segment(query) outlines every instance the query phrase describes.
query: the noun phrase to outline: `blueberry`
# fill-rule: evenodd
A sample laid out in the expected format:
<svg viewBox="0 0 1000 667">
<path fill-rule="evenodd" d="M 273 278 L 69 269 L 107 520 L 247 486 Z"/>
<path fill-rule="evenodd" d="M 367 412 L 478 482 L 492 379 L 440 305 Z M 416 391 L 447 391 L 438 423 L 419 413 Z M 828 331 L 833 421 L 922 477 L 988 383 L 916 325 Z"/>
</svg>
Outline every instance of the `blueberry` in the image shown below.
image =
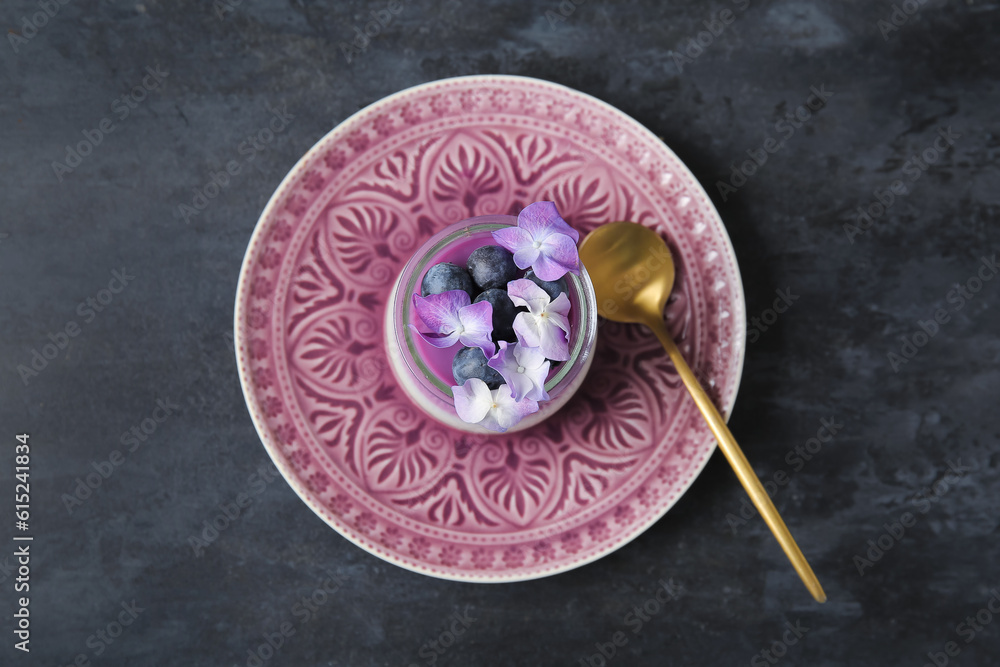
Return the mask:
<svg viewBox="0 0 1000 667">
<path fill-rule="evenodd" d="M 568 293 L 567 283 L 563 277 L 555 281 L 546 281 L 542 280 L 535 275 L 533 271 L 529 269 L 523 278 L 530 280 L 543 289 L 549 296 L 551 300 L 555 300 L 561 293 Z"/>
<path fill-rule="evenodd" d="M 493 326 L 493 339 L 495 343 L 502 340 L 514 343 L 517 339 L 512 327 L 515 318 L 518 313 L 527 309 L 516 307 L 505 289 L 488 289 L 475 298 L 475 304 L 485 300 L 491 303 L 493 310 L 492 322 Z"/>
<path fill-rule="evenodd" d="M 468 269 L 474 283 L 481 289 L 505 288 L 508 282 L 515 279 L 518 273 L 518 269 L 514 262 L 512 253 L 504 248 L 494 245 L 488 245 L 476 249 L 470 256 L 467 263 Z"/>
<path fill-rule="evenodd" d="M 429 268 L 421 281 L 421 296 L 427 296 L 453 290 L 465 290 L 472 299 L 476 292 L 469 274 L 463 268 L 451 263 L 439 263 Z"/>
<path fill-rule="evenodd" d="M 452 367 L 454 378 L 459 385 L 464 385 L 465 381 L 471 378 L 477 378 L 483 380 L 492 391 L 504 383 L 503 377 L 494 369 L 488 366 L 486 357 L 479 347 L 466 347 L 458 351 L 453 360 Z"/>
</svg>

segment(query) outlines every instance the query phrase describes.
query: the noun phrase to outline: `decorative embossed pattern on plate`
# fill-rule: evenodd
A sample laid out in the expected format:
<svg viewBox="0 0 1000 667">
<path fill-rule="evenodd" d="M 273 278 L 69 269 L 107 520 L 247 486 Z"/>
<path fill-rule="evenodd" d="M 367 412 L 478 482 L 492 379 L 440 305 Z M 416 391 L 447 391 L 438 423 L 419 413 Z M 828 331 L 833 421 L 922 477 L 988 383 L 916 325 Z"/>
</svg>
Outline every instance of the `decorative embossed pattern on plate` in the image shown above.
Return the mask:
<svg viewBox="0 0 1000 667">
<path fill-rule="evenodd" d="M 699 184 L 670 150 L 626 115 L 593 98 L 551 83 L 519 77 L 481 76 L 436 81 L 393 95 L 352 116 L 314 146 L 286 177 L 259 220 L 242 269 L 236 304 L 236 336 L 239 371 L 250 412 L 268 452 L 293 488 L 324 520 L 357 545 L 396 564 L 433 576 L 476 581 L 522 580 L 547 575 L 591 562 L 628 542 L 662 516 L 692 482 L 714 449 L 714 441 L 654 336 L 638 326 L 602 323 L 594 364 L 583 387 L 565 408 L 538 427 L 511 435 L 475 436 L 451 430 L 424 415 L 395 384 L 383 351 L 383 314 L 391 284 L 414 249 L 443 226 L 474 215 L 517 212 L 529 202 L 552 199 L 568 222 L 584 233 L 605 222 L 628 219 L 658 229 L 669 242 L 678 266 L 678 280 L 667 311 L 670 327 L 687 359 L 727 414 L 734 401 L 742 366 L 745 323 L 743 295 L 735 258 L 719 217 Z"/>
</svg>

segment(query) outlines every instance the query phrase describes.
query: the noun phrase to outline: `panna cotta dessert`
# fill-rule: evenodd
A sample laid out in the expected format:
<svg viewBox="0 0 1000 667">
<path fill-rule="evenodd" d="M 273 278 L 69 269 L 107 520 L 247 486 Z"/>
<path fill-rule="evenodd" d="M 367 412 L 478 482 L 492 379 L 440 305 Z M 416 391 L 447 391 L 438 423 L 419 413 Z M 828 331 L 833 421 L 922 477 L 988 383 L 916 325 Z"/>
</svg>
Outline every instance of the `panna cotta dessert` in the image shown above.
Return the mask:
<svg viewBox="0 0 1000 667">
<path fill-rule="evenodd" d="M 386 347 L 388 359 L 401 388 L 431 417 L 449 426 L 471 432 L 501 432 L 522 430 L 540 422 L 563 406 L 582 383 L 592 361 L 597 331 L 597 314 L 593 286 L 580 261 L 577 246 L 580 235 L 561 218 L 553 202 L 536 202 L 526 207 L 518 216 L 494 215 L 471 218 L 449 226 L 431 238 L 408 261 L 393 287 L 386 314 Z"/>
</svg>

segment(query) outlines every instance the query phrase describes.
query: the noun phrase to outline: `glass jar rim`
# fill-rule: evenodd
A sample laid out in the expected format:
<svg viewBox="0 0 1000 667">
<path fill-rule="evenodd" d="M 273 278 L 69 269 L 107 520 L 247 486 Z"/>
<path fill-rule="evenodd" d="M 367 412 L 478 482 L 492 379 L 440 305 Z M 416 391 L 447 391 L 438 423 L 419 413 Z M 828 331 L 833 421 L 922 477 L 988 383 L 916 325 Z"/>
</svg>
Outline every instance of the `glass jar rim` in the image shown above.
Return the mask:
<svg viewBox="0 0 1000 667">
<path fill-rule="evenodd" d="M 413 255 L 403 268 L 393 292 L 393 302 L 389 306 L 394 314 L 392 329 L 405 366 L 418 381 L 422 378 L 441 395 L 442 400 L 453 401 L 452 387 L 431 370 L 417 348 L 415 340 L 417 334 L 405 324 L 410 323 L 413 304 L 412 294 L 419 293 L 419 282 L 431 262 L 449 246 L 462 239 L 478 234 L 516 225 L 517 217 L 510 215 L 483 215 L 462 220 L 446 227 L 426 241 Z M 546 383 L 546 391 L 552 394 L 561 384 L 570 382 L 576 377 L 588 355 L 592 353 L 597 326 L 596 294 L 585 268 L 581 265 L 580 276 L 566 273 L 567 285 L 574 293 L 578 313 L 575 319 L 579 330 L 571 334 L 570 359 L 562 363 L 558 370 Z"/>
</svg>

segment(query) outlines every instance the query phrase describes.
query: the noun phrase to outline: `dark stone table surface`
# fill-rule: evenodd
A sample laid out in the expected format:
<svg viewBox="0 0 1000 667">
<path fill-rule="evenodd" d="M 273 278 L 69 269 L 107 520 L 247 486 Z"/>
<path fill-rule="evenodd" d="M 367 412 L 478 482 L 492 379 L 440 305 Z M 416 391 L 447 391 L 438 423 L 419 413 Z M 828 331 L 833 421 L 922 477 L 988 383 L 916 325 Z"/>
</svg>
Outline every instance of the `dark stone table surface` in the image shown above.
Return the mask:
<svg viewBox="0 0 1000 667">
<path fill-rule="evenodd" d="M 372 2 L 7 0 L 0 9 L 7 30 L 0 51 L 0 494 L 0 640 L 2 665 L 803 665 L 1000 665 L 1000 588 L 1000 338 L 1000 282 L 989 267 L 1000 247 L 1000 6 L 990 0 L 617 2 Z M 718 206 L 740 261 L 752 323 L 744 377 L 730 426 L 763 477 L 785 472 L 774 499 L 831 596 L 822 607 L 810 599 L 761 520 L 738 518 L 744 493 L 718 452 L 679 504 L 640 538 L 607 558 L 569 573 L 525 584 L 476 585 L 435 580 L 392 566 L 352 545 L 318 519 L 279 477 L 199 559 L 187 539 L 267 461 L 239 389 L 230 331 L 237 276 L 250 234 L 267 199 L 297 159 L 336 124 L 381 97 L 424 81 L 472 73 L 511 73 L 553 80 L 608 101 L 659 134 L 691 168 Z M 30 654 L 14 650 L 15 605 L 14 446 L 20 432 L 31 434 Z M 199 217 L 185 222 L 178 210 L 279 103 L 296 118 Z M 743 185 L 733 174 L 815 87 L 832 95 Z M 89 498 L 68 508 L 64 496 L 152 415 L 163 418 Z M 635 631 L 626 616 L 671 577 L 683 590 Z M 378 13 L 392 9 L 392 21 L 348 62 L 343 48 Z M 825 421 L 837 423 L 837 435 L 803 463 L 790 463 Z M 326 582 L 337 590 L 303 620 L 295 605 Z M 34 375 L 24 371 L 49 341 L 68 343 Z M 295 625 L 276 651 L 249 656 L 288 621 Z M 776 321 L 768 311 L 779 289 L 798 297 Z M 451 644 L 447 632 L 458 614 L 469 628 Z M 95 146 L 77 159 L 65 149 L 89 138 Z M 109 304 L 85 305 L 111 285 Z M 143 84 L 141 103 L 121 98 Z M 607 661 L 617 631 L 626 642 Z"/>
</svg>

